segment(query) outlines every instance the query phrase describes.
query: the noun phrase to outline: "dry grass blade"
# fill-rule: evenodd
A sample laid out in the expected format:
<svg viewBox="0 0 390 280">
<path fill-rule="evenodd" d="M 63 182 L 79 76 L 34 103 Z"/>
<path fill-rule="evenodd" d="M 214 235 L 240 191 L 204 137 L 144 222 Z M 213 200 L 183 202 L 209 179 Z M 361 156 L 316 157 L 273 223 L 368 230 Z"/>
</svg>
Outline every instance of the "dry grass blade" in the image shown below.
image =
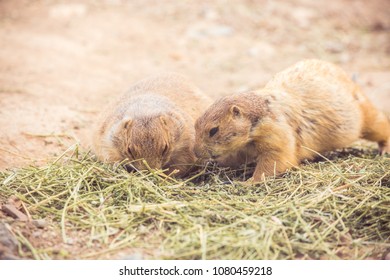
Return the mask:
<svg viewBox="0 0 390 280">
<path fill-rule="evenodd" d="M 39 167 L 34 166 L 0 173 L 0 200 L 4 203 L 10 196 L 15 195 L 22 200 L 26 208 L 34 219 L 50 218 L 54 227 L 60 231 L 65 245 L 78 237 L 86 241 L 84 245 L 87 250 L 82 254 L 50 255 L 51 249 L 33 245 L 24 235 L 18 235 L 31 258 L 99 258 L 119 257 L 118 252 L 138 253 L 142 258 L 189 259 L 314 259 L 322 258 L 339 259 L 381 258 L 390 248 L 390 159 L 355 149 L 329 154 L 325 161 L 307 163 L 281 177 L 272 178 L 261 184 L 249 187 L 240 183 L 254 169 L 250 167 L 234 171 L 211 166 L 182 180 L 169 178 L 158 172 L 147 172 L 129 173 L 120 166 L 110 166 L 95 161 L 89 154 L 80 153 L 74 148 L 71 156 L 64 154 L 57 160 L 45 166 Z"/>
</svg>

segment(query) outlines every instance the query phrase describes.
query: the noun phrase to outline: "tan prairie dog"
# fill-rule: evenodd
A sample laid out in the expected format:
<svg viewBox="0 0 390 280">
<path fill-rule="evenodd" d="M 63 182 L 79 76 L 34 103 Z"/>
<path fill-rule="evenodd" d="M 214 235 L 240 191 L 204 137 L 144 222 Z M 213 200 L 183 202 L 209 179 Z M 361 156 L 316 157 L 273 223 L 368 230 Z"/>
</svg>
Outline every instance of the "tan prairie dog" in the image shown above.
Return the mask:
<svg viewBox="0 0 390 280">
<path fill-rule="evenodd" d="M 263 89 L 227 96 L 215 102 L 195 123 L 196 135 L 195 153 L 201 158 L 211 158 L 223 166 L 235 167 L 239 164 L 257 162 L 252 181 L 261 181 L 266 176 L 283 173 L 290 167 L 298 165 L 302 160 L 315 158 L 316 154 L 348 146 L 360 137 L 373 141 L 378 142 L 380 153 L 390 152 L 390 124 L 384 114 L 376 109 L 359 88 L 347 75 L 342 69 L 333 64 L 317 60 L 304 60 L 277 74 Z"/>
<path fill-rule="evenodd" d="M 183 176 L 195 162 L 196 158 L 193 150 L 195 133 L 194 122 L 211 103 L 211 100 L 186 78 L 176 73 L 165 73 L 141 81 L 132 86 L 126 93 L 110 104 L 102 114 L 93 132 L 92 148 L 99 160 L 106 162 L 119 162 L 128 159 L 135 168 L 139 170 L 148 169 L 147 165 L 153 169 L 169 169 L 170 174 L 173 170 L 178 169 L 176 176 Z"/>
</svg>

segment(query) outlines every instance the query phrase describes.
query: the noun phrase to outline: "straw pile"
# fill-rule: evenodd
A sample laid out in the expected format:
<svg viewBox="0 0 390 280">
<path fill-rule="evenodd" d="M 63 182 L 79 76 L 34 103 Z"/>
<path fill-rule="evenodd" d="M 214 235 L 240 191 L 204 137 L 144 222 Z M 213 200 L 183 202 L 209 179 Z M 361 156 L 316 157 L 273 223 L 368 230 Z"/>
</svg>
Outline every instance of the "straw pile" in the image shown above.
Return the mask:
<svg viewBox="0 0 390 280">
<path fill-rule="evenodd" d="M 77 255 L 71 254 L 63 258 L 103 258 L 118 257 L 118 252 L 130 252 L 146 259 L 354 259 L 381 258 L 388 253 L 390 246 L 390 158 L 377 156 L 374 150 L 364 151 L 355 148 L 329 154 L 317 161 L 308 163 L 277 178 L 269 178 L 265 183 L 249 186 L 242 183 L 253 171 L 253 166 L 234 171 L 210 166 L 184 180 L 174 179 L 157 172 L 128 173 L 121 165 L 115 166 L 99 163 L 89 154 L 80 154 L 76 146 L 70 155 L 66 154 L 45 166 L 38 167 L 34 166 L 0 173 L 0 201 L 4 201 L 13 195 L 21 199 L 34 219 L 49 219 L 60 232 L 64 244 L 77 232 L 86 239 L 85 248 L 100 245 Z M 31 258 L 54 258 L 47 248 L 35 247 L 20 237 L 19 242 L 25 245 L 23 251 Z"/>
</svg>

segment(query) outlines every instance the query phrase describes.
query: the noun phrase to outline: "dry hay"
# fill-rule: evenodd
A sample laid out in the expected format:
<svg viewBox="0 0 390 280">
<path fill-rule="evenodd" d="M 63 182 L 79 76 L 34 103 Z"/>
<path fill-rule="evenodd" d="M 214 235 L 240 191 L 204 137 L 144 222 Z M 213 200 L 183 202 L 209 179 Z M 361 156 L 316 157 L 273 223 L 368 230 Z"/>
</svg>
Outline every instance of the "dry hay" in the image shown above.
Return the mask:
<svg viewBox="0 0 390 280">
<path fill-rule="evenodd" d="M 318 161 L 310 162 L 277 178 L 270 178 L 258 185 L 248 186 L 242 183 L 254 169 L 250 167 L 236 171 L 209 166 L 185 180 L 178 180 L 165 176 L 160 172 L 149 172 L 129 173 L 120 165 L 115 166 L 99 163 L 88 153 L 79 154 L 77 145 L 52 163 L 39 167 L 34 166 L 0 173 L 0 201 L 5 201 L 12 196 L 18 196 L 33 219 L 49 219 L 61 233 L 65 245 L 76 232 L 84 234 L 86 252 L 75 254 L 51 255 L 49 248 L 35 247 L 22 235 L 18 235 L 21 253 L 24 257 L 40 259 L 63 258 L 104 258 L 119 257 L 118 252 L 131 252 L 140 258 L 153 259 L 350 259 L 384 258 L 390 247 L 390 158 L 377 156 L 374 150 L 349 149 L 330 154 Z"/>
</svg>

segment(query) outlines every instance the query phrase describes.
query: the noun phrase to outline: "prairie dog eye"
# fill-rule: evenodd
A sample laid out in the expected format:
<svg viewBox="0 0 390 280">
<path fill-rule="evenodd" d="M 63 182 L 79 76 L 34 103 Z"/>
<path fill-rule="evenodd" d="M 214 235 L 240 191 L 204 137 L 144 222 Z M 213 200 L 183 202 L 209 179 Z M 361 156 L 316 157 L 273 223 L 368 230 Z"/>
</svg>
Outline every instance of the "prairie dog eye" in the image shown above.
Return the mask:
<svg viewBox="0 0 390 280">
<path fill-rule="evenodd" d="M 209 137 L 213 137 L 219 130 L 219 127 L 216 127 L 212 128 L 209 132 Z"/>
<path fill-rule="evenodd" d="M 166 144 L 162 153 L 162 156 L 165 156 L 167 154 L 168 150 L 168 145 Z"/>
</svg>

